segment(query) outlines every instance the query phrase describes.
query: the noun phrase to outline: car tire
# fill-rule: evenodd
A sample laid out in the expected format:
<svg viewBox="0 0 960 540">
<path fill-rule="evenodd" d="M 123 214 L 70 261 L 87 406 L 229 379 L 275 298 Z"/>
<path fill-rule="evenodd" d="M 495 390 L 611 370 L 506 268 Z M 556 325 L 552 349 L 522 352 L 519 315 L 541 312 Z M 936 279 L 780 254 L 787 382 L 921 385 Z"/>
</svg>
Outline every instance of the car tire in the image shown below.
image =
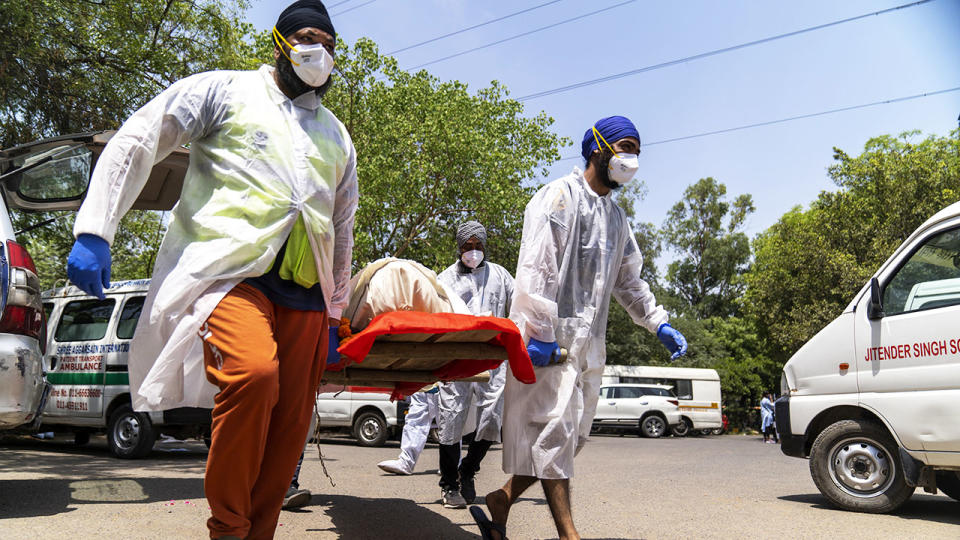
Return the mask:
<svg viewBox="0 0 960 540">
<path fill-rule="evenodd" d="M 691 427 L 685 419 L 681 418 L 681 421 L 677 424 L 670 427 L 670 432 L 675 436 L 680 437 L 684 437 L 688 435 L 691 431 Z"/>
<path fill-rule="evenodd" d="M 960 472 L 950 471 L 939 471 L 936 476 L 937 480 L 937 488 L 949 497 L 957 501 L 960 501 Z"/>
<path fill-rule="evenodd" d="M 857 419 L 839 421 L 829 426 L 821 432 L 812 445 L 809 463 L 812 478 L 820 491 L 833 505 L 846 510 L 869 513 L 886 513 L 895 510 L 910 498 L 915 488 L 906 485 L 897 446 L 884 428 L 870 421 Z"/>
<path fill-rule="evenodd" d="M 712 435 L 721 435 L 725 432 L 723 428 L 714 428 L 710 430 L 710 431 Z"/>
<path fill-rule="evenodd" d="M 156 433 L 149 418 L 146 414 L 135 412 L 128 403 L 119 407 L 111 414 L 107 427 L 107 434 L 108 448 L 113 455 L 122 459 L 134 459 L 141 458 L 149 454 L 153 447 L 156 437 Z"/>
<path fill-rule="evenodd" d="M 361 446 L 372 447 L 384 446 L 389 434 L 385 419 L 379 413 L 367 411 L 358 415 L 354 422 L 353 429 L 354 436 L 358 441 Z"/>
<path fill-rule="evenodd" d="M 650 438 L 659 438 L 663 436 L 667 429 L 666 421 L 660 416 L 655 414 L 653 414 L 643 418 L 640 422 L 640 432 L 643 437 Z"/>
<path fill-rule="evenodd" d="M 90 432 L 86 431 L 78 431 L 74 433 L 74 445 L 80 447 L 84 446 L 88 444 L 90 440 Z"/>
</svg>

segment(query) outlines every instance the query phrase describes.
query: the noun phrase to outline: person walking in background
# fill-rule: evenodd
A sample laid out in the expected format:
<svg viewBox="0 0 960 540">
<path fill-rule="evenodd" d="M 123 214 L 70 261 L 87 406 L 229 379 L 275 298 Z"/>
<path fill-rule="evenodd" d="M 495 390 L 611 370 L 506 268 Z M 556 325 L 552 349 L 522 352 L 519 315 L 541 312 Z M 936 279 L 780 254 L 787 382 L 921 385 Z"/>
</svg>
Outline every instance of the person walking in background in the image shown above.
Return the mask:
<svg viewBox="0 0 960 540">
<path fill-rule="evenodd" d="M 427 441 L 432 422 L 438 416 L 438 386 L 434 385 L 430 389 L 414 393 L 410 397 L 410 402 L 404 422 L 401 438 L 401 452 L 397 459 L 379 462 L 377 467 L 386 472 L 399 475 L 411 475 Z"/>
<path fill-rule="evenodd" d="M 489 380 L 485 382 L 447 382 L 440 385 L 439 418 L 441 493 L 442 504 L 447 508 L 465 508 L 474 501 L 476 495 L 474 478 L 490 446 L 495 442 L 500 442 L 503 411 L 503 392 L 507 370 L 505 361 L 498 367 L 489 371 Z M 437 279 L 456 293 L 464 302 L 472 314 L 499 317 L 507 317 L 513 292 L 513 277 L 505 268 L 487 260 L 487 232 L 485 227 L 477 221 L 468 221 L 459 225 L 456 236 L 458 260 L 440 274 Z M 476 407 L 477 427 L 465 457 L 461 460 L 461 438 L 471 407 Z"/>
<path fill-rule="evenodd" d="M 766 392 L 760 402 L 761 430 L 763 434 L 763 439 L 765 443 L 775 444 L 779 442 L 778 439 L 775 426 L 775 410 L 773 400 L 771 393 Z"/>
</svg>

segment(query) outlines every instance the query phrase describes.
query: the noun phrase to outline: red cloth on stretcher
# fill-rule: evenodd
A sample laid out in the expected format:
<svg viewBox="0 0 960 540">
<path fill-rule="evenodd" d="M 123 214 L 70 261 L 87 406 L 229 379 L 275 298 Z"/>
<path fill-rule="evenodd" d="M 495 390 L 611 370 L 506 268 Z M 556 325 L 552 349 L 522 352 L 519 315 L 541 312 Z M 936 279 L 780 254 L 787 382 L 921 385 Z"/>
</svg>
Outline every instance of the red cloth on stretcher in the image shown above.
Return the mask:
<svg viewBox="0 0 960 540">
<path fill-rule="evenodd" d="M 534 370 L 519 330 L 511 320 L 504 318 L 447 313 L 430 313 L 406 311 L 384 313 L 373 319 L 367 327 L 353 336 L 337 349 L 343 357 L 340 363 L 326 366 L 326 371 L 340 371 L 352 363 L 362 363 L 378 336 L 388 334 L 433 334 L 482 330 L 494 330 L 500 333 L 486 343 L 502 346 L 506 351 L 513 376 L 522 382 L 529 384 L 536 381 Z M 440 381 L 469 377 L 498 366 L 502 360 L 464 359 L 451 361 L 432 372 Z M 393 391 L 392 399 L 398 399 L 416 392 L 423 387 L 424 383 L 397 382 L 394 389 L 382 389 L 378 391 Z"/>
</svg>

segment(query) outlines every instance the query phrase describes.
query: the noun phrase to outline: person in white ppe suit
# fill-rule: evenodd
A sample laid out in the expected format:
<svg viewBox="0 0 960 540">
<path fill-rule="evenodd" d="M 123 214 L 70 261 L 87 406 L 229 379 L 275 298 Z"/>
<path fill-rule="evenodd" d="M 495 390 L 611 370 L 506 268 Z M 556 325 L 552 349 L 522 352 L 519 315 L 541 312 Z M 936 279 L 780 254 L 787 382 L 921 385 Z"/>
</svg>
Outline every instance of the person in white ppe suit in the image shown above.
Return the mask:
<svg viewBox="0 0 960 540">
<path fill-rule="evenodd" d="M 354 217 L 358 199 L 355 150 L 345 126 L 320 102 L 330 83 L 336 33 L 321 0 L 297 0 L 281 13 L 274 30 L 276 68 L 264 65 L 258 71 L 216 71 L 193 75 L 175 83 L 126 120 L 99 158 L 73 232 L 78 238 L 68 260 L 68 277 L 85 291 L 103 298 L 102 287 L 109 287 L 110 247 L 120 219 L 134 204 L 154 165 L 180 146 L 190 143 L 190 160 L 181 195 L 160 248 L 144 308 L 130 351 L 129 370 L 133 409 L 158 411 L 183 406 L 212 407 L 212 439 L 203 487 L 213 515 L 207 522 L 211 538 L 272 538 L 282 504 L 306 437 L 315 395 L 326 361 L 336 361 L 338 317 L 348 301 Z"/>
<path fill-rule="evenodd" d="M 404 475 L 411 475 L 427 441 L 433 421 L 438 416 L 438 399 L 439 389 L 438 385 L 433 385 L 430 389 L 414 393 L 409 398 L 409 404 L 401 436 L 401 449 L 399 457 L 393 460 L 386 460 L 377 464 L 380 469 L 393 474 Z"/>
<path fill-rule="evenodd" d="M 647 283 L 639 277 L 643 260 L 625 213 L 611 197 L 611 192 L 632 179 L 638 168 L 639 134 L 630 120 L 616 116 L 601 119 L 586 132 L 581 146 L 586 170 L 575 169 L 568 175 L 547 184 L 536 193 L 526 208 L 510 318 L 517 324 L 527 342 L 537 381 L 532 385 L 520 385 L 512 376 L 506 379 L 503 431 L 503 470 L 511 476 L 503 487 L 484 497 L 491 519 L 477 506 L 470 509 L 485 537 L 503 538 L 511 505 L 537 480 L 541 481 L 560 539 L 580 538 L 573 523 L 569 494 L 575 456 L 588 437 L 596 407 L 605 359 L 605 336 L 610 296 L 615 297 L 636 323 L 655 333 L 676 358 L 687 351 L 683 336 L 667 324 L 668 314 L 656 302 Z M 570 356 L 564 362 L 559 348 L 565 348 Z"/>
<path fill-rule="evenodd" d="M 506 362 L 489 372 L 488 382 L 450 382 L 441 384 L 439 397 L 440 481 L 442 504 L 449 508 L 464 508 L 474 500 L 476 495 L 474 478 L 486 453 L 494 442 L 500 442 L 503 405 L 502 395 L 506 376 Z M 506 269 L 486 259 L 487 233 L 483 225 L 476 221 L 468 221 L 458 226 L 457 237 L 459 260 L 439 274 L 439 280 L 461 297 L 472 314 L 505 317 L 508 313 L 513 290 L 513 278 Z M 472 407 L 477 410 L 477 427 L 465 457 L 461 460 L 461 440 L 465 423 Z"/>
</svg>

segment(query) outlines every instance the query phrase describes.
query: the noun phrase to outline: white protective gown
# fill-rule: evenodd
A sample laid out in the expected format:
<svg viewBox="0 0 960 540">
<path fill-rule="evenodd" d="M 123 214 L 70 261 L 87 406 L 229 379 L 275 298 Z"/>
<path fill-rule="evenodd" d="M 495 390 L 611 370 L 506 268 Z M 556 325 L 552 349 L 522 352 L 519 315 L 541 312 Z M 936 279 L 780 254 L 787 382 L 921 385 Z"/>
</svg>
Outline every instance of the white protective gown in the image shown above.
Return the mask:
<svg viewBox="0 0 960 540">
<path fill-rule="evenodd" d="M 575 167 L 572 173 L 541 188 L 526 206 L 521 245 L 510 317 L 518 326 L 527 341 L 532 337 L 544 342 L 556 342 L 569 351 L 569 360 L 562 364 L 535 368 L 537 381 L 529 386 L 508 375 L 505 390 L 503 468 L 506 473 L 548 479 L 572 478 L 574 455 L 588 437 L 595 412 L 605 360 L 605 337 L 610 295 L 614 296 L 636 322 L 654 333 L 668 318 L 667 312 L 656 303 L 647 283 L 640 278 L 642 257 L 624 212 L 609 195 L 599 196 L 588 185 L 579 169 Z"/>
<path fill-rule="evenodd" d="M 471 406 L 477 407 L 477 420 L 476 439 L 499 442 L 503 413 L 503 401 L 502 397 L 507 367 L 506 361 L 490 372 L 489 382 L 453 382 L 441 384 L 439 402 L 439 436 L 441 444 L 450 445 L 459 443 Z M 462 265 L 458 261 L 439 274 L 439 280 L 457 294 L 466 304 L 472 314 L 505 317 L 508 313 L 513 290 L 513 278 L 506 269 L 499 265 L 487 262 L 472 270 Z"/>
<path fill-rule="evenodd" d="M 429 392 L 421 391 L 410 395 L 410 402 L 401 437 L 399 461 L 402 462 L 407 471 L 412 472 L 427 441 L 432 423 L 438 412 L 438 391 Z"/>
<path fill-rule="evenodd" d="M 257 71 L 214 71 L 187 77 L 170 86 L 127 120 L 100 156 L 85 200 L 77 216 L 74 234 L 94 234 L 112 243 L 120 218 L 130 209 L 148 179 L 152 166 L 180 146 L 190 142 L 190 161 L 179 202 L 173 210 L 167 233 L 160 247 L 149 290 L 130 351 L 129 368 L 133 407 L 138 410 L 163 410 L 181 406 L 212 407 L 216 388 L 206 380 L 199 329 L 226 293 L 245 278 L 265 274 L 300 218 L 314 260 L 304 262 L 315 271 L 330 317 L 338 318 L 348 302 L 354 215 L 358 199 L 355 150 L 345 126 L 310 92 L 291 100 L 280 91 L 273 78 L 273 67 L 263 66 Z"/>
</svg>

